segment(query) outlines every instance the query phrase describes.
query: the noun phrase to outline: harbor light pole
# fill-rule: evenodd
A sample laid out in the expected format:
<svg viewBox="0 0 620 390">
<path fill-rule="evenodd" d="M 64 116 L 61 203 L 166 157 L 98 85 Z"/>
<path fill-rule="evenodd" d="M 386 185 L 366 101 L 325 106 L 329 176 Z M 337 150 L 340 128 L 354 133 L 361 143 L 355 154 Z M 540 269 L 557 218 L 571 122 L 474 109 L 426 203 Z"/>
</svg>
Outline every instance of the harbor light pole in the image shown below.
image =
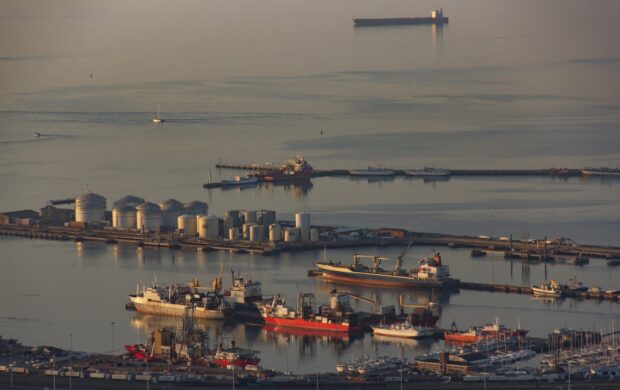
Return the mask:
<svg viewBox="0 0 620 390">
<path fill-rule="evenodd" d="M 73 335 L 74 334 L 70 333 L 70 341 L 69 360 L 69 367 L 70 371 L 69 380 L 69 390 L 72 390 L 72 376 L 73 372 L 72 361 L 72 341 Z"/>
<path fill-rule="evenodd" d="M 114 327 L 115 323 L 113 320 L 111 323 L 110 321 L 111 329 L 111 340 L 112 349 L 111 351 L 113 355 L 115 349 L 114 336 Z"/>
<path fill-rule="evenodd" d="M 55 356 L 53 355 L 51 359 L 53 372 L 53 390 L 56 390 L 56 371 L 55 360 Z"/>
<path fill-rule="evenodd" d="M 12 344 L 9 340 L 9 363 L 8 367 L 10 371 L 10 387 L 13 388 L 13 372 L 12 353 Z"/>
</svg>

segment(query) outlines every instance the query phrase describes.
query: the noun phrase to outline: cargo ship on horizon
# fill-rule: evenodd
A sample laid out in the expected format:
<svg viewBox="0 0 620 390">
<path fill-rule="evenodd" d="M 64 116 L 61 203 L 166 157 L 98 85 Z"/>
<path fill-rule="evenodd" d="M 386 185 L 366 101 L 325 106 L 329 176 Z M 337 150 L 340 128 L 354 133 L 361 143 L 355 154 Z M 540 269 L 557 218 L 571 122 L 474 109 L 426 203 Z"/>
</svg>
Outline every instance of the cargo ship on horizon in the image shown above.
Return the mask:
<svg viewBox="0 0 620 390">
<path fill-rule="evenodd" d="M 421 17 L 383 18 L 359 18 L 353 19 L 355 27 L 392 26 L 390 25 L 425 25 L 429 24 L 436 25 L 443 25 L 444 23 L 448 23 L 449 18 L 444 16 L 443 15 L 443 8 L 438 9 L 440 10 L 435 9 L 431 11 L 431 17 Z"/>
</svg>

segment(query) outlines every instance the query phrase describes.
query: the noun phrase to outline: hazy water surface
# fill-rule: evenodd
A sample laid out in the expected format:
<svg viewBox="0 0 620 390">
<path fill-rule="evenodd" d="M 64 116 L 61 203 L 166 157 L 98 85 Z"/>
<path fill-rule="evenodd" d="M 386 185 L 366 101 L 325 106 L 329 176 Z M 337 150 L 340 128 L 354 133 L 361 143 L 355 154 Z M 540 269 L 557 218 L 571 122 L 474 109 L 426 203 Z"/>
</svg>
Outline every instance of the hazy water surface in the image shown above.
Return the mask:
<svg viewBox="0 0 620 390">
<path fill-rule="evenodd" d="M 568 236 L 580 242 L 619 245 L 619 181 L 535 178 L 456 178 L 436 183 L 401 179 L 376 181 L 324 178 L 313 180 L 312 187 L 263 187 L 238 191 L 202 190 L 211 169 L 214 181 L 235 173 L 214 169 L 216 161 L 280 162 L 299 151 L 317 168 L 361 168 L 373 164 L 389 167 L 522 168 L 620 166 L 620 26 L 615 22 L 620 6 L 616 1 L 445 1 L 441 4 L 451 23 L 445 27 L 419 26 L 355 29 L 352 17 L 426 16 L 437 2 L 377 1 L 167 1 L 0 1 L 0 211 L 42 207 L 47 200 L 74 196 L 86 186 L 113 201 L 131 192 L 155 202 L 172 197 L 185 201 L 202 198 L 219 215 L 230 208 L 273 209 L 286 218 L 298 210 L 310 210 L 314 222 L 350 226 L 398 226 L 420 231 L 543 237 Z M 330 287 L 305 278 L 305 272 L 321 252 L 267 257 L 140 250 L 130 246 L 64 243 L 1 237 L 0 242 L 0 331 L 29 343 L 67 345 L 71 331 L 77 348 L 103 352 L 111 349 L 110 322 L 115 321 L 116 346 L 144 337 L 144 328 L 159 326 L 158 320 L 123 311 L 123 303 L 138 281 L 150 281 L 156 273 L 161 281 L 181 282 L 199 273 L 203 281 L 211 277 L 224 259 L 227 269 L 240 269 L 263 281 L 266 293 L 281 288 L 291 297 L 300 287 L 326 297 Z M 528 296 L 465 292 L 442 298 L 442 327 L 455 320 L 462 327 L 502 317 L 512 327 L 519 321 L 539 337 L 557 326 L 583 327 L 604 326 L 619 315 L 617 304 L 567 301 L 557 304 L 534 301 Z M 289 337 L 227 324 L 204 324 L 215 335 L 232 335 L 243 344 L 261 350 L 265 366 L 300 371 L 333 370 L 335 360 L 377 352 L 412 356 L 438 345 L 394 345 L 366 338 L 339 342 Z M 561 264 L 525 266 L 495 257 L 473 261 L 465 250 L 446 250 L 443 255 L 457 278 L 527 285 L 552 277 L 564 280 L 575 274 L 587 284 L 619 289 L 618 274 L 597 260 L 582 268 Z M 161 127 L 150 124 L 158 104 L 167 122 Z M 396 300 L 394 292 L 375 292 L 384 305 Z M 413 248 L 409 261 L 428 254 L 432 248 Z M 436 297 L 410 292 L 408 301 L 424 301 Z M 353 250 L 330 252 L 330 256 L 348 259 Z M 364 289 L 357 292 L 370 296 L 374 291 Z M 400 250 L 385 250 L 393 257 Z"/>
</svg>

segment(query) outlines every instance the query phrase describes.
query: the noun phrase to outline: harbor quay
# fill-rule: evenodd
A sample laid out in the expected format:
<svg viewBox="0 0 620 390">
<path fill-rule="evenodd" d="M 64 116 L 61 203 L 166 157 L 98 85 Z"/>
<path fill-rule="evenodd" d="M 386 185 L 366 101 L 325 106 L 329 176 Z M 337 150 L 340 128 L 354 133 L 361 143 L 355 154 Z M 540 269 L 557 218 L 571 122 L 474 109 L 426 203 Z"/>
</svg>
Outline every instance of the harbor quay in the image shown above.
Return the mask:
<svg viewBox="0 0 620 390">
<path fill-rule="evenodd" d="M 579 334 L 556 330 L 545 340 L 524 338 L 518 345 L 508 344 L 488 348 L 481 344 L 458 347 L 449 352 L 441 352 L 419 356 L 411 360 L 394 358 L 395 364 L 386 364 L 365 374 L 357 373 L 357 367 L 374 367 L 359 359 L 355 362 L 339 363 L 336 372 L 320 372 L 302 375 L 255 366 L 223 368 L 178 357 L 174 359 L 138 358 L 129 351 L 115 355 L 79 352 L 48 346 L 31 347 L 22 345 L 18 340 L 0 338 L 0 387 L 5 388 L 22 388 L 131 389 L 148 387 L 155 389 L 186 388 L 210 388 L 253 387 L 290 389 L 297 387 L 335 389 L 339 388 L 356 389 L 439 388 L 458 389 L 554 389 L 569 387 L 576 389 L 606 389 L 617 388 L 620 378 L 618 355 L 619 350 L 611 336 L 591 332 Z M 339 366 L 355 364 L 355 371 L 349 368 L 338 370 Z M 391 358 L 373 358 L 373 361 L 387 361 Z M 485 347 L 479 351 L 472 351 L 471 347 Z"/>
</svg>

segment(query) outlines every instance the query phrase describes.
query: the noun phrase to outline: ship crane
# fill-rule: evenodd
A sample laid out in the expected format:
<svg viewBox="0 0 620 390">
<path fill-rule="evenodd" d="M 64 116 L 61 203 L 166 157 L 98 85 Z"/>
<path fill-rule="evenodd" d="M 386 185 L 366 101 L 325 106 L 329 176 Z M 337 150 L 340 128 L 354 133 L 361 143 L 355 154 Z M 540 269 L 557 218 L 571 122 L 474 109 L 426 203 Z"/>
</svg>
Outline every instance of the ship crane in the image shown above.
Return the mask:
<svg viewBox="0 0 620 390">
<path fill-rule="evenodd" d="M 389 258 L 380 256 L 367 255 L 355 254 L 353 257 L 353 265 L 356 269 L 359 265 L 359 260 L 363 258 L 370 259 L 371 261 L 371 271 L 378 271 L 382 262 L 385 261 L 389 260 Z"/>
<path fill-rule="evenodd" d="M 395 267 L 395 274 L 400 274 L 402 269 L 403 262 L 403 258 L 413 243 L 413 240 L 410 240 L 407 246 L 397 258 L 396 264 Z"/>
</svg>

